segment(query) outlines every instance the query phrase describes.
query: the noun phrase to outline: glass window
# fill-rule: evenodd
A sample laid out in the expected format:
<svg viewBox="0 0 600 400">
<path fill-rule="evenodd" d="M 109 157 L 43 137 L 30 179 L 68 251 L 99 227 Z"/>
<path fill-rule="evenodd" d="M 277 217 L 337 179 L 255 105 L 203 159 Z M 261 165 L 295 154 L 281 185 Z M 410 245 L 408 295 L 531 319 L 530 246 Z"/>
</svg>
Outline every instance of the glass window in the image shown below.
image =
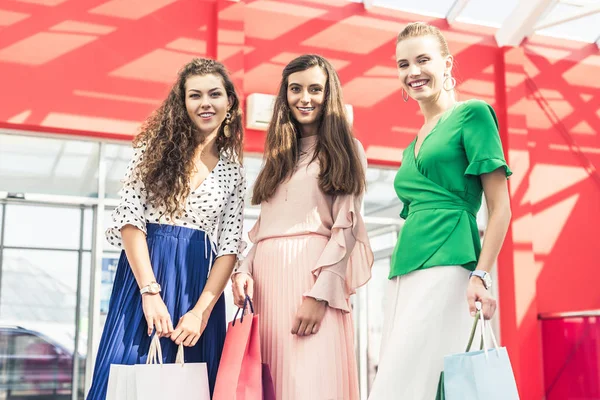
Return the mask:
<svg viewBox="0 0 600 400">
<path fill-rule="evenodd" d="M 244 157 L 244 166 L 246 174 L 247 181 L 246 204 L 246 208 L 255 209 L 260 209 L 260 206 L 254 206 L 251 204 L 252 192 L 254 184 L 259 173 L 262 165 L 262 158 L 255 156 L 250 157 Z"/>
<path fill-rule="evenodd" d="M 88 250 L 92 250 L 92 243 L 94 232 L 93 228 L 94 210 L 91 208 L 87 208 L 84 210 L 83 221 L 83 249 Z"/>
<path fill-rule="evenodd" d="M 51 329 L 47 333 L 57 337 L 73 338 L 75 313 L 78 258 L 78 253 L 73 251 L 36 250 L 5 249 L 3 253 L 2 278 L 2 286 L 0 294 L 0 315 L 3 322 L 16 324 L 25 327 L 37 327 Z"/>
<path fill-rule="evenodd" d="M 8 204 L 5 209 L 6 214 L 5 237 L 4 245 L 18 247 L 34 247 L 74 249 L 78 249 L 80 242 L 80 230 L 81 210 L 77 208 L 70 208 L 46 206 Z"/>
<path fill-rule="evenodd" d="M 368 383 L 367 388 L 371 388 L 377 370 L 379 359 L 379 354 L 383 330 L 385 302 L 386 284 L 388 281 L 387 277 L 389 272 L 390 262 L 389 258 L 376 260 L 372 269 L 372 278 L 367 284 L 367 306 L 368 332 L 367 336 L 368 340 L 367 345 L 367 375 Z"/>
<path fill-rule="evenodd" d="M 103 234 L 109 227 L 113 225 L 113 221 L 111 215 L 114 209 L 112 208 L 106 208 L 104 212 L 103 218 L 101 220 L 103 224 L 102 227 Z M 115 252 L 117 253 L 121 251 L 121 249 L 117 247 L 112 245 L 106 240 L 104 236 L 102 236 L 101 241 L 102 249 L 106 252 Z"/>
<path fill-rule="evenodd" d="M 376 258 L 380 254 L 387 250 L 389 255 L 395 246 L 398 238 L 399 227 L 397 227 L 386 225 L 388 226 L 381 226 L 380 230 L 374 229 L 368 232 L 371 246 Z"/>
<path fill-rule="evenodd" d="M 118 193 L 121 188 L 123 179 L 128 165 L 133 155 L 133 149 L 131 145 L 105 144 L 105 160 L 107 169 L 106 186 L 106 197 L 111 198 L 119 198 Z"/>
<path fill-rule="evenodd" d="M 97 197 L 98 143 L 92 142 L 0 134 L 0 187 L 9 192 L 28 193 L 37 193 L 91 197 Z"/>
<path fill-rule="evenodd" d="M 80 320 L 77 328 L 79 331 L 79 339 L 77 351 L 77 354 L 79 358 L 78 381 L 78 398 L 82 400 L 84 399 L 86 362 L 88 351 L 87 347 L 89 318 L 89 295 L 91 291 L 91 284 L 92 258 L 90 252 L 84 252 L 82 256 L 81 300 L 80 301 Z"/>
<path fill-rule="evenodd" d="M 3 367 L 0 371 L 0 396 L 10 394 L 9 398 L 31 398 L 42 395 L 52 395 L 53 400 L 63 398 L 55 395 L 66 394 L 70 393 L 72 368 L 72 356 L 68 350 L 48 337 L 35 331 L 18 327 L 1 327 L 0 332 L 0 352 L 1 358 L 0 363 Z"/>
<path fill-rule="evenodd" d="M 2 223 L 4 211 L 5 205 L 1 203 L 0 204 L 0 241 L 2 240 L 3 234 L 3 230 Z"/>
<path fill-rule="evenodd" d="M 85 252 L 82 256 L 82 268 L 81 289 L 80 312 L 80 320 L 78 328 L 80 334 L 78 348 L 78 354 L 85 356 L 87 353 L 87 343 L 88 331 L 89 313 L 91 286 L 92 257 L 90 252 Z"/>
<path fill-rule="evenodd" d="M 0 342 L 6 349 L 0 349 L 0 355 L 7 355 L 6 360 L 0 360 L 6 368 L 0 370 L 0 375 L 4 375 L 0 380 L 6 382 L 11 395 L 50 395 L 57 400 L 71 391 L 75 326 L 75 312 L 77 281 L 78 252 L 71 251 L 5 249 L 3 253 L 2 278 L 2 287 L 0 293 L 0 315 L 3 324 L 0 330 L 0 334 L 5 336 Z"/>
<path fill-rule="evenodd" d="M 366 177 L 367 181 L 367 191 L 364 198 L 364 215 L 367 216 L 391 218 L 395 218 L 399 219 L 399 214 L 401 210 L 401 203 L 396 194 L 394 188 L 394 178 L 398 169 L 379 168 L 371 167 L 367 169 Z"/>
</svg>

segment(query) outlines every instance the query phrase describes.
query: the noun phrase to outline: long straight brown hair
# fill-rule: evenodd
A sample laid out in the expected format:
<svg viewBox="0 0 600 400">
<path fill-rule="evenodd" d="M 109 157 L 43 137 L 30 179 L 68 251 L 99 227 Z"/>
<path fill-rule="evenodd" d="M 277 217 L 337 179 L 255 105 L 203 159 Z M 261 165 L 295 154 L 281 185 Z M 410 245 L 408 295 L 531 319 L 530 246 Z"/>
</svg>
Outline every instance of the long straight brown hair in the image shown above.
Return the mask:
<svg viewBox="0 0 600 400">
<path fill-rule="evenodd" d="M 339 77 L 329 62 L 320 55 L 301 55 L 293 60 L 284 68 L 278 94 L 275 101 L 273 115 L 267 131 L 263 161 L 263 166 L 256 180 L 253 191 L 252 204 L 257 205 L 271 198 L 280 184 L 292 176 L 298 162 L 299 156 L 300 124 L 294 118 L 287 99 L 288 79 L 291 74 L 315 67 L 321 68 L 327 77 L 325 88 L 325 98 L 317 132 L 317 140 L 313 160 L 318 159 L 320 167 L 319 186 L 324 193 L 331 195 L 353 194 L 360 195 L 365 191 L 365 172 L 362 166 L 347 117 L 342 95 Z"/>
</svg>

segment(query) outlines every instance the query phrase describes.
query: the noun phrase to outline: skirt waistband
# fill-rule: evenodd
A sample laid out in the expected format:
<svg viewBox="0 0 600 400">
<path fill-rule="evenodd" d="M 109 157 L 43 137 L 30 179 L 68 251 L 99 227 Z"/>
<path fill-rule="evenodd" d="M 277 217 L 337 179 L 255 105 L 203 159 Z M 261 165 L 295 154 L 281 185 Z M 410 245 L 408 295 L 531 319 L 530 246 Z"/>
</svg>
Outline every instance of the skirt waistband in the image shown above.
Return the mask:
<svg viewBox="0 0 600 400">
<path fill-rule="evenodd" d="M 147 233 L 148 236 L 166 236 L 184 239 L 199 241 L 208 241 L 210 244 L 210 239 L 205 231 L 198 229 L 191 228 L 180 226 L 170 225 L 166 224 L 146 223 Z"/>
<path fill-rule="evenodd" d="M 312 232 L 308 232 L 306 233 L 302 233 L 291 235 L 274 236 L 263 238 L 257 240 L 256 244 L 267 241 L 276 240 L 282 240 L 299 239 L 316 238 L 320 238 L 324 240 L 329 240 L 331 236 L 326 236 L 318 233 Z"/>
</svg>

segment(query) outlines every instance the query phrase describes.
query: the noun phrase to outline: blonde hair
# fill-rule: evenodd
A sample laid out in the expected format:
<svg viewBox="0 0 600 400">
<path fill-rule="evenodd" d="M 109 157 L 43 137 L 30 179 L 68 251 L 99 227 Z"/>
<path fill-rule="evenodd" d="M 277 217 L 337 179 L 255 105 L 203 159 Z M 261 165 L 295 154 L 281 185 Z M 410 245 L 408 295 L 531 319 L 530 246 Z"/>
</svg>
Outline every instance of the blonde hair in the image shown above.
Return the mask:
<svg viewBox="0 0 600 400">
<path fill-rule="evenodd" d="M 436 27 L 423 22 L 414 22 L 407 25 L 398 35 L 396 44 L 397 44 L 406 39 L 410 38 L 426 36 L 434 36 L 437 40 L 440 46 L 440 49 L 442 56 L 446 57 L 450 55 L 448 44 L 445 38 L 439 29 Z"/>
</svg>

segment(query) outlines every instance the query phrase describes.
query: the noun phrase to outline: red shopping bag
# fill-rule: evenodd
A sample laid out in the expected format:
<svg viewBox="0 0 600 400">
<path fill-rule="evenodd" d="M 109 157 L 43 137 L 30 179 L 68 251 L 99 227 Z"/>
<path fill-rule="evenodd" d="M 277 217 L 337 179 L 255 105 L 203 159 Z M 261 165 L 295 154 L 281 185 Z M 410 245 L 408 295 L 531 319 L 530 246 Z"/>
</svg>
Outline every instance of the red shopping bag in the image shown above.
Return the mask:
<svg viewBox="0 0 600 400">
<path fill-rule="evenodd" d="M 229 325 L 220 362 L 213 396 L 213 400 L 263 400 L 263 366 L 261 360 L 261 355 L 259 331 L 259 316 L 255 314 L 251 301 L 247 297 L 243 308 L 237 310 L 234 320 Z M 252 313 L 244 315 L 248 304 Z M 242 315 L 238 321 L 237 317 L 241 309 Z M 273 392 L 271 383 L 271 393 Z"/>
</svg>

